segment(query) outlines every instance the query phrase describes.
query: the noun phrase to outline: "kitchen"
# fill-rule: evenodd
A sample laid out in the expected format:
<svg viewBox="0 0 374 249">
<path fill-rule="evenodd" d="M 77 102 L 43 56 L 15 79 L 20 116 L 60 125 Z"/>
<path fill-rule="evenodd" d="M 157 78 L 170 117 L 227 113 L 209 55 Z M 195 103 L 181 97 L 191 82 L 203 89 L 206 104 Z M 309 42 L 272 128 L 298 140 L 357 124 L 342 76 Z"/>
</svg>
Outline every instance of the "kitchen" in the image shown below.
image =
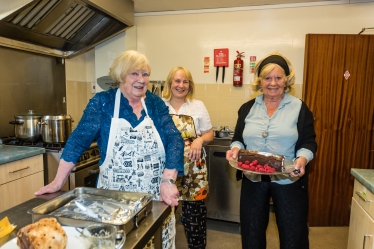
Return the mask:
<svg viewBox="0 0 374 249">
<path fill-rule="evenodd" d="M 231 127 L 235 126 L 236 114 L 238 107 L 249 98 L 253 97 L 252 93 L 246 86 L 253 76 L 247 69 L 244 73 L 244 86 L 240 88 L 232 87 L 232 67 L 231 63 L 234 59 L 235 50 L 245 51 L 245 67 L 249 68 L 249 56 L 253 55 L 259 58 L 274 50 L 284 53 L 290 58 L 296 68 L 297 83 L 294 95 L 302 99 L 302 86 L 304 58 L 305 35 L 309 33 L 344 34 L 357 34 L 364 28 L 369 28 L 373 22 L 371 11 L 374 7 L 372 1 L 363 2 L 333 1 L 328 2 L 275 4 L 270 2 L 265 6 L 251 6 L 213 10 L 205 6 L 206 10 L 184 10 L 174 11 L 160 10 L 159 14 L 146 9 L 141 12 L 135 13 L 135 26 L 111 40 L 99 45 L 94 49 L 70 59 L 66 59 L 66 102 L 67 113 L 71 115 L 77 124 L 86 103 L 93 96 L 91 82 L 107 74 L 111 53 L 115 54 L 126 49 L 135 49 L 146 54 L 151 63 L 152 69 L 151 80 L 164 80 L 168 71 L 172 67 L 179 64 L 188 67 L 192 72 L 197 83 L 196 98 L 204 101 L 211 116 L 214 126 L 227 125 Z M 215 69 L 212 62 L 213 48 L 227 47 L 230 51 L 230 63 L 226 71 L 225 82 L 221 84 L 221 75 L 215 80 Z M 204 57 L 210 57 L 209 73 L 204 73 L 203 62 Z M 1 97 L 0 102 L 0 107 L 3 111 L 7 106 L 8 100 Z M 5 119 L 8 131 L 11 127 L 7 122 L 12 120 L 13 116 L 0 117 Z M 26 112 L 25 107 L 11 114 Z M 372 30 L 368 29 L 362 34 L 373 34 Z M 363 166 L 367 169 L 374 166 Z M 135 5 L 142 3 L 138 0 Z M 267 32 L 272 29 L 271 35 Z"/>
</svg>

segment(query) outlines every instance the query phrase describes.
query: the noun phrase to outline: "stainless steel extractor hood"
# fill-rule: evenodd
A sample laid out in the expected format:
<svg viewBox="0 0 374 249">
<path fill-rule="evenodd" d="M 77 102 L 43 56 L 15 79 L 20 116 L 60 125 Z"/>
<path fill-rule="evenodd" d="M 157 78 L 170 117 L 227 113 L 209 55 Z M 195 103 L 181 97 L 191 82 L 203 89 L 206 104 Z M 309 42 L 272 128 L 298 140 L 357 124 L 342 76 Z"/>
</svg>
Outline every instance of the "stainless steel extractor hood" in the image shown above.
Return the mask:
<svg viewBox="0 0 374 249">
<path fill-rule="evenodd" d="M 67 58 L 80 54 L 126 30 L 129 27 L 133 26 L 134 20 L 134 5 L 133 0 L 1 0 L 0 11 L 0 46 L 4 46 L 38 53 Z"/>
</svg>

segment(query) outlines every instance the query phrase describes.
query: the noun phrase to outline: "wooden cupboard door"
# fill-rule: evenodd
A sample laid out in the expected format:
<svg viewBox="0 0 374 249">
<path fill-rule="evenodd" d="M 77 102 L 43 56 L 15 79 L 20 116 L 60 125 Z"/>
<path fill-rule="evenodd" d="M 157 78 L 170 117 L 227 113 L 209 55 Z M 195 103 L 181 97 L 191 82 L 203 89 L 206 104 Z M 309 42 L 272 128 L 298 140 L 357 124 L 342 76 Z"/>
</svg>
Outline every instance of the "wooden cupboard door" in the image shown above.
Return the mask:
<svg viewBox="0 0 374 249">
<path fill-rule="evenodd" d="M 34 193 L 42 187 L 44 186 L 44 175 L 42 171 L 14 181 L 10 182 L 6 184 L 0 185 L 0 194 L 1 198 L 0 207 L 0 212 L 15 206 L 22 203 L 35 197 Z"/>
<path fill-rule="evenodd" d="M 350 173 L 350 168 L 374 168 L 374 40 L 374 35 L 341 35 L 319 34 L 308 34 L 306 38 L 303 91 L 303 99 L 312 111 L 315 117 L 315 128 L 317 137 L 318 149 L 316 156 L 310 165 L 309 186 L 309 198 L 310 202 L 309 215 L 309 226 L 345 226 L 349 225 L 350 200 L 352 195 L 354 178 Z"/>
<path fill-rule="evenodd" d="M 348 239 L 348 245 L 347 249 L 358 249 L 356 248 L 370 249 L 374 248 L 374 221 L 368 214 L 359 204 L 353 197 L 352 199 L 351 212 L 349 232 Z"/>
</svg>

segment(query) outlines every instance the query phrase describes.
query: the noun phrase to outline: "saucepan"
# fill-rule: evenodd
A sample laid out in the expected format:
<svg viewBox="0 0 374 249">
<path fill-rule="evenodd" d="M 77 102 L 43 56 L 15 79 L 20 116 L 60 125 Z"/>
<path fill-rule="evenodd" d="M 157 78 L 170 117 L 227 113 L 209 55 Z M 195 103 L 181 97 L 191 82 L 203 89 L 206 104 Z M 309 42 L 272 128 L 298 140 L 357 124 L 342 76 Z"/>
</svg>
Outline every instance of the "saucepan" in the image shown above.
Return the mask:
<svg viewBox="0 0 374 249">
<path fill-rule="evenodd" d="M 233 133 L 233 129 L 232 131 L 228 126 L 221 126 L 218 128 L 213 128 L 214 136 L 214 137 L 219 138 L 230 138 Z"/>
<path fill-rule="evenodd" d="M 41 129 L 40 122 L 42 115 L 40 114 L 36 114 L 33 110 L 29 110 L 28 113 L 19 114 L 14 116 L 15 120 L 8 123 L 14 125 L 15 134 L 16 138 L 22 141 L 36 141 L 40 139 L 41 133 Z"/>
</svg>

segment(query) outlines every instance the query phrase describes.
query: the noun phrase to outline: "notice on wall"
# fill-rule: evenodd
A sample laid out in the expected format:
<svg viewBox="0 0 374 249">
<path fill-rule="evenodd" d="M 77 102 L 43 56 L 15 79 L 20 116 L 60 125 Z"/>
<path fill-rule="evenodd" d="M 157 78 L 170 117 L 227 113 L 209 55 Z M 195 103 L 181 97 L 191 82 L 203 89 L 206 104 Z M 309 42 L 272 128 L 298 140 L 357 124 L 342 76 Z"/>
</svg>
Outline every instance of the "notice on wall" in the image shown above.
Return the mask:
<svg viewBox="0 0 374 249">
<path fill-rule="evenodd" d="M 256 56 L 250 56 L 250 61 L 249 65 L 250 71 L 249 69 L 250 73 L 254 73 L 254 69 L 256 64 Z"/>
<path fill-rule="evenodd" d="M 209 73 L 210 59 L 210 57 L 204 57 L 204 73 Z"/>
</svg>

